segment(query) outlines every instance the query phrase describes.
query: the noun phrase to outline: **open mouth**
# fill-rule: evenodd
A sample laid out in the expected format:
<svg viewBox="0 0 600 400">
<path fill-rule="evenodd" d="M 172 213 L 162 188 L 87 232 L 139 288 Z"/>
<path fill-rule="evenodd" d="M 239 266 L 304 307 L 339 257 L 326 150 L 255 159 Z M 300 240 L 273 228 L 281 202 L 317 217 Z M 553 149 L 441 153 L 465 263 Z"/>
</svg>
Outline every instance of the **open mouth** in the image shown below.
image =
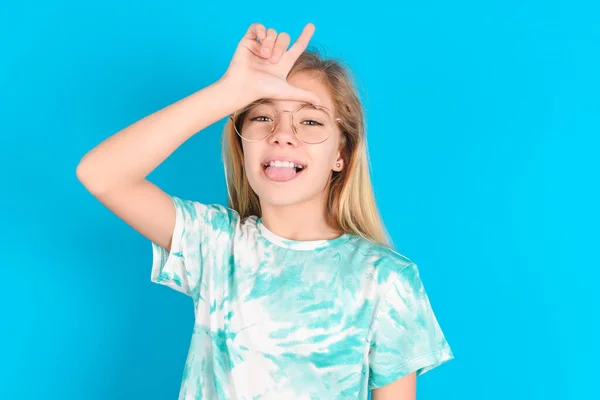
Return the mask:
<svg viewBox="0 0 600 400">
<path fill-rule="evenodd" d="M 287 161 L 270 161 L 262 164 L 262 168 L 267 178 L 273 181 L 278 182 L 286 182 L 296 178 L 305 170 L 307 166 L 302 164 L 295 163 Z"/>
</svg>

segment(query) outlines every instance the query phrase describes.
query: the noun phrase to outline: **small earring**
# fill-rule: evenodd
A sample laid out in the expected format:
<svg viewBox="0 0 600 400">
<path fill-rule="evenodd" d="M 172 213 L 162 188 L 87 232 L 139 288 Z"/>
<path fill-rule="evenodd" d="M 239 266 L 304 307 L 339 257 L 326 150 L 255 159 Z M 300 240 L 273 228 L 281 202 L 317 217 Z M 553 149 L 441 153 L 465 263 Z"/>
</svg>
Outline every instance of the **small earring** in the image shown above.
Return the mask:
<svg viewBox="0 0 600 400">
<path fill-rule="evenodd" d="M 338 162 L 336 165 L 338 168 L 341 167 L 341 163 Z"/>
</svg>

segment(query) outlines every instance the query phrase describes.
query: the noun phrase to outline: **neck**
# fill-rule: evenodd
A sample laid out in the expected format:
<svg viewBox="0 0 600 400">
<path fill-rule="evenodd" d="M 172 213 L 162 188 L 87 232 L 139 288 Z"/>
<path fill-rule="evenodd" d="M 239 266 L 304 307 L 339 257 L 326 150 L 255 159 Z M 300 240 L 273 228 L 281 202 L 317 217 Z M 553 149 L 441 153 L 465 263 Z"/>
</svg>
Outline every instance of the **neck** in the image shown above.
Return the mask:
<svg viewBox="0 0 600 400">
<path fill-rule="evenodd" d="M 318 240 L 327 240 L 337 238 L 343 233 L 338 229 L 334 229 L 327 224 L 326 217 L 326 212 L 325 199 L 317 198 L 301 203 L 290 205 L 277 205 L 267 204 L 261 201 L 262 214 L 261 219 L 266 228 L 279 236 L 291 240 L 305 241 Z"/>
</svg>

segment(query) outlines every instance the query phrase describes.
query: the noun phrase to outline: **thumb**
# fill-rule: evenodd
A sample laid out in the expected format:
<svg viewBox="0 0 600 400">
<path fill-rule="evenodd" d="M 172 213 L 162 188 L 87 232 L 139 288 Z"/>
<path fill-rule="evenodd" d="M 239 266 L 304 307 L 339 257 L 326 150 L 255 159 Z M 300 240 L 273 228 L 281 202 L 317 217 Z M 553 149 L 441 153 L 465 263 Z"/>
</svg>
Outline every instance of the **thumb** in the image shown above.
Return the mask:
<svg viewBox="0 0 600 400">
<path fill-rule="evenodd" d="M 311 91 L 299 88 L 290 84 L 286 84 L 280 92 L 281 99 L 300 101 L 310 103 L 310 104 L 321 105 L 321 101 L 317 95 Z"/>
</svg>

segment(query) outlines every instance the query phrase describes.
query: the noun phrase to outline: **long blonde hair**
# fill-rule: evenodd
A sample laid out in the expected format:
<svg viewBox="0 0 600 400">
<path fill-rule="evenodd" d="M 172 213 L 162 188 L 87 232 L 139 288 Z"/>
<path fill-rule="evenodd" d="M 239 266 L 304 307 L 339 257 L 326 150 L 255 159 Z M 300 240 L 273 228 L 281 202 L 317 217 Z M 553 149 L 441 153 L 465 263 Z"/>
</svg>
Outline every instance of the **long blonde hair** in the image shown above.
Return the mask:
<svg viewBox="0 0 600 400">
<path fill-rule="evenodd" d="M 340 146 L 346 167 L 340 172 L 332 171 L 330 178 L 327 206 L 328 225 L 347 233 L 355 234 L 372 241 L 391 248 L 391 240 L 385 228 L 376 205 L 370 177 L 364 111 L 349 70 L 343 66 L 342 62 L 332 59 L 324 60 L 317 50 L 306 50 L 296 61 L 288 75 L 303 72 L 314 73 L 322 78 L 329 89 L 337 116 L 344 120 L 341 124 L 342 132 Z M 222 147 L 229 202 L 229 207 L 237 211 L 242 219 L 252 215 L 261 216 L 260 199 L 251 188 L 245 173 L 241 140 L 235 131 L 231 119 L 227 120 L 223 133 Z"/>
</svg>

